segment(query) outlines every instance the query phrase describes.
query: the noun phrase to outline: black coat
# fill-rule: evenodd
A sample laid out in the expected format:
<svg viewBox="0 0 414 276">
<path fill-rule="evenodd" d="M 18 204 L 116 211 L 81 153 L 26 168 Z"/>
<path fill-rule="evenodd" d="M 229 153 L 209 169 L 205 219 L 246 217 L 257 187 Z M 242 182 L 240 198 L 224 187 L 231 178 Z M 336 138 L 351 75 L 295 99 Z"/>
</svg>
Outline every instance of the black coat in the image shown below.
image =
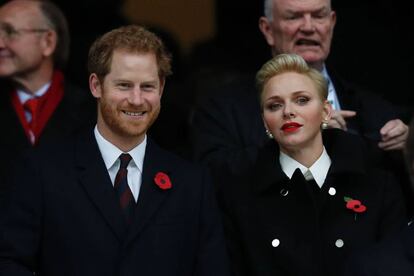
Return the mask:
<svg viewBox="0 0 414 276">
<path fill-rule="evenodd" d="M 332 161 L 327 177 L 320 191 L 314 192 L 299 170 L 295 172 L 291 180 L 283 173 L 278 160 L 279 150 L 275 141 L 270 141 L 259 152 L 252 169 L 240 175 L 227 180 L 227 185 L 219 186 L 220 201 L 224 216 L 226 236 L 235 275 L 257 276 L 278 275 L 307 275 L 324 276 L 341 275 L 344 260 L 359 250 L 373 244 L 398 231 L 405 224 L 405 210 L 401 192 L 391 175 L 370 166 L 369 158 L 365 152 L 364 142 L 357 136 L 338 130 L 326 130 L 323 136 L 325 147 Z M 357 214 L 346 208 L 344 197 L 350 197 L 361 201 L 367 208 L 366 212 Z"/>
<path fill-rule="evenodd" d="M 63 98 L 47 123 L 40 137 L 37 145 L 40 146 L 62 138 L 72 134 L 83 128 L 96 124 L 96 102 L 89 92 L 78 88 L 65 81 L 64 86 L 64 94 Z M 10 165 L 15 162 L 17 157 L 25 151 L 31 148 L 32 146 L 25 133 L 24 129 L 12 104 L 10 94 L 12 90 L 7 83 L 2 83 L 2 92 L 0 96 L 0 117 L 2 120 L 2 133 L 0 136 L 0 149 L 1 153 L 0 164 L 0 202 L 5 189 L 5 184 L 7 180 L 6 178 L 10 169 Z"/>
<path fill-rule="evenodd" d="M 25 168 L 23 172 L 14 175 L 6 215 L 1 222 L 0 247 L 0 275 L 14 276 L 33 275 L 34 270 L 38 275 L 85 276 L 97 275 L 120 276 L 134 275 L 153 276 L 161 275 L 188 276 L 228 276 L 228 271 L 222 226 L 214 199 L 211 182 L 206 171 L 179 158 L 161 149 L 149 139 L 146 147 L 139 198 L 132 221 L 128 226 L 125 220 L 119 202 L 92 131 L 52 146 L 43 147 L 28 155 L 17 169 Z M 172 185 L 172 189 L 162 190 L 154 182 L 154 177 L 158 171 L 169 175 Z"/>
</svg>

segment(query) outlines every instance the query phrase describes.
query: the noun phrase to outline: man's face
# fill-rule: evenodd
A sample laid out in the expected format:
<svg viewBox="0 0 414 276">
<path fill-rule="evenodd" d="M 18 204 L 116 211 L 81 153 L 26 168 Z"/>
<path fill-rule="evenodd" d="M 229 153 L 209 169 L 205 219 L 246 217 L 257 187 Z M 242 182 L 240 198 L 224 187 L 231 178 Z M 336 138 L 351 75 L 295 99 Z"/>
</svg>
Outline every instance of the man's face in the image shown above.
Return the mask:
<svg viewBox="0 0 414 276">
<path fill-rule="evenodd" d="M 285 53 L 294 53 L 303 57 L 307 63 L 317 69 L 321 70 L 324 62 L 328 57 L 336 19 L 335 12 L 331 10 L 330 0 L 274 0 L 273 5 L 273 20 L 271 21 L 264 17 L 260 18 L 259 24 L 261 30 L 265 36 L 267 42 L 272 49 L 274 55 Z"/>
<path fill-rule="evenodd" d="M 40 11 L 38 5 L 35 1 L 25 1 L 20 0 L 9 2 L 0 8 L 0 77 L 7 77 L 18 78 L 29 74 L 37 70 L 41 67 L 42 63 L 46 57 L 51 55 L 52 53 L 46 38 L 48 31 Z"/>
<path fill-rule="evenodd" d="M 160 101 L 164 84 L 160 79 L 158 75 L 158 68 L 156 58 L 153 53 L 141 53 L 143 54 L 132 53 L 122 50 L 114 50 L 110 71 L 104 78 L 102 83 L 94 73 L 90 78 L 90 86 L 92 93 L 98 100 L 98 118 L 97 125 L 100 132 L 106 139 L 116 145 L 135 144 L 139 144 L 144 138 L 147 131 L 157 117 L 160 111 Z"/>
</svg>

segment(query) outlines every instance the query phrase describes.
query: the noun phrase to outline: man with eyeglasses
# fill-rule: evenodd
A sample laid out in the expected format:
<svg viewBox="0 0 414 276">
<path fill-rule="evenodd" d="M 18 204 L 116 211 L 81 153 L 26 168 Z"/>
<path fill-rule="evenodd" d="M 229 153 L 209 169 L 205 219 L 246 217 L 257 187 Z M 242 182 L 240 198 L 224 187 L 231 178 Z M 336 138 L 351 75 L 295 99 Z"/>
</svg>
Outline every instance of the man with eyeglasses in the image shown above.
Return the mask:
<svg viewBox="0 0 414 276">
<path fill-rule="evenodd" d="M 88 93 L 72 86 L 66 81 L 62 72 L 69 53 L 69 36 L 67 22 L 61 10 L 54 4 L 48 1 L 18 0 L 12 0 L 0 7 L 0 116 L 2 120 L 2 134 L 0 138 L 0 147 L 2 154 L 0 161 L 0 183 L 5 183 L 9 164 L 24 150 L 42 144 L 49 143 L 51 140 L 65 136 L 84 125 L 93 125 L 95 114 L 93 100 Z M 0 184 L 0 197 L 5 189 Z"/>
</svg>

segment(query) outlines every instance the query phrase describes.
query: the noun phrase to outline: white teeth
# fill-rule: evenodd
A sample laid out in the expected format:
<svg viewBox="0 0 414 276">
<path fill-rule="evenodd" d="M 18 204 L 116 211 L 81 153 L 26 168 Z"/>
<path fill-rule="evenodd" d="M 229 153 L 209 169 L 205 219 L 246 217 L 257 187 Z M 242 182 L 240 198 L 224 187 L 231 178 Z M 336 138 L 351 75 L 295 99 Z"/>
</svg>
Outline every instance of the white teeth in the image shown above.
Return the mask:
<svg viewBox="0 0 414 276">
<path fill-rule="evenodd" d="M 133 116 L 141 116 L 145 113 L 143 112 L 133 112 L 123 111 L 126 115 Z"/>
</svg>

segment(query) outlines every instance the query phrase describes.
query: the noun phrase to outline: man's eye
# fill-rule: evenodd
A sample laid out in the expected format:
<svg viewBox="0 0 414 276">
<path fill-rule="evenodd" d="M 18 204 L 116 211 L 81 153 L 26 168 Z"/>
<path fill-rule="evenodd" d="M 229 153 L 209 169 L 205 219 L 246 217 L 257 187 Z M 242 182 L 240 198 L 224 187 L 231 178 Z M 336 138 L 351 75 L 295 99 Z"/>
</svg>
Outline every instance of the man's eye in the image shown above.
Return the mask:
<svg viewBox="0 0 414 276">
<path fill-rule="evenodd" d="M 118 83 L 117 86 L 119 88 L 122 90 L 124 90 L 128 89 L 132 87 L 132 85 L 128 83 Z"/>
<path fill-rule="evenodd" d="M 144 91 L 151 91 L 155 89 L 155 85 L 143 85 L 142 88 Z"/>
<path fill-rule="evenodd" d="M 286 19 L 289 20 L 295 20 L 299 18 L 299 16 L 297 15 L 290 15 L 286 16 Z"/>
<path fill-rule="evenodd" d="M 15 29 L 9 26 L 5 26 L 4 25 L 3 30 L 7 36 L 11 36 L 15 34 L 16 34 L 16 33 Z"/>
</svg>

